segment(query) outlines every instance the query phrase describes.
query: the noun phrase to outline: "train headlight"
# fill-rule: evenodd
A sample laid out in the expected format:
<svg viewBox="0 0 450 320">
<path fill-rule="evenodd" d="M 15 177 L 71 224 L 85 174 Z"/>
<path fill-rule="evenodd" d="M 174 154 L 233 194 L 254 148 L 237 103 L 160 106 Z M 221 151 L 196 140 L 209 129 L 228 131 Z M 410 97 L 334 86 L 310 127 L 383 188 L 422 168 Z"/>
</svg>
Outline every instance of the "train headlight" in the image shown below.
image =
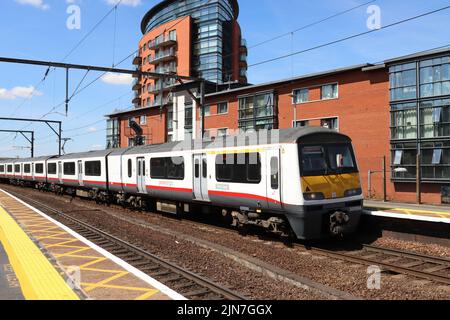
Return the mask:
<svg viewBox="0 0 450 320">
<path fill-rule="evenodd" d="M 357 196 L 362 194 L 362 190 L 361 188 L 358 188 L 354 189 L 350 189 L 345 191 L 344 196 L 346 197 L 350 197 Z"/>
<path fill-rule="evenodd" d="M 325 198 L 323 193 L 319 192 L 316 192 L 312 193 L 304 193 L 303 195 L 305 200 L 324 200 Z"/>
</svg>

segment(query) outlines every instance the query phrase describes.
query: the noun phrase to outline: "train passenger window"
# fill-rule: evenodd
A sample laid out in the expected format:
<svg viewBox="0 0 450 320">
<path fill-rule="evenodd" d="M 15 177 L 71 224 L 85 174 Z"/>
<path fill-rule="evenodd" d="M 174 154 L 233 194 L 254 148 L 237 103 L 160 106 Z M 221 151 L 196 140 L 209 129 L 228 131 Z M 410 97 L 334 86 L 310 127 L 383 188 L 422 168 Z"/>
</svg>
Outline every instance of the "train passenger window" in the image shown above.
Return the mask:
<svg viewBox="0 0 450 320">
<path fill-rule="evenodd" d="M 57 167 L 56 163 L 48 163 L 48 167 L 47 170 L 48 174 L 56 174 L 57 172 Z"/>
<path fill-rule="evenodd" d="M 204 159 L 203 160 L 202 172 L 203 178 L 207 178 L 207 161 L 208 160 Z"/>
<path fill-rule="evenodd" d="M 195 178 L 199 178 L 200 174 L 200 163 L 198 159 L 196 159 L 195 162 Z"/>
<path fill-rule="evenodd" d="M 25 164 L 24 167 L 24 173 L 31 173 L 31 164 Z"/>
<path fill-rule="evenodd" d="M 279 162 L 278 157 L 272 157 L 271 160 L 270 164 L 271 168 L 271 187 L 273 190 L 277 190 L 279 187 Z"/>
<path fill-rule="evenodd" d="M 216 180 L 219 182 L 258 184 L 261 182 L 261 162 L 259 153 L 242 153 L 240 154 L 217 155 L 216 160 Z"/>
<path fill-rule="evenodd" d="M 64 162 L 63 169 L 64 175 L 75 175 L 75 162 L 66 162 L 65 164 Z"/>
<path fill-rule="evenodd" d="M 128 177 L 131 178 L 132 176 L 132 160 L 130 159 L 129 158 L 127 167 L 128 173 Z"/>
<path fill-rule="evenodd" d="M 4 165 L 0 165 L 0 172 L 3 173 L 4 173 L 5 169 L 5 166 Z"/>
<path fill-rule="evenodd" d="M 166 177 L 166 173 L 165 158 L 152 158 L 151 161 L 150 165 L 151 167 L 150 172 L 151 170 L 151 178 L 154 179 L 163 179 Z"/>
<path fill-rule="evenodd" d="M 8 173 L 12 173 L 13 171 L 13 166 L 12 165 L 8 165 L 7 167 L 7 171 Z"/>
<path fill-rule="evenodd" d="M 184 158 L 182 157 L 174 157 L 172 158 L 166 158 L 167 174 L 167 179 L 176 180 L 184 180 L 184 174 L 185 176 L 184 169 Z"/>
<path fill-rule="evenodd" d="M 85 175 L 88 176 L 101 176 L 101 161 L 86 161 L 85 164 Z"/>
<path fill-rule="evenodd" d="M 44 170 L 44 168 L 43 164 L 35 164 L 35 173 L 39 174 L 43 174 Z"/>
<path fill-rule="evenodd" d="M 169 157 L 165 158 L 153 158 L 150 163 L 151 167 L 150 170 L 152 179 L 157 179 L 180 180 L 184 180 L 185 175 L 184 158 L 182 157 Z"/>
<path fill-rule="evenodd" d="M 20 173 L 21 171 L 20 164 L 16 164 L 18 165 L 15 165 L 15 170 L 14 168 L 15 172 L 16 173 Z"/>
</svg>

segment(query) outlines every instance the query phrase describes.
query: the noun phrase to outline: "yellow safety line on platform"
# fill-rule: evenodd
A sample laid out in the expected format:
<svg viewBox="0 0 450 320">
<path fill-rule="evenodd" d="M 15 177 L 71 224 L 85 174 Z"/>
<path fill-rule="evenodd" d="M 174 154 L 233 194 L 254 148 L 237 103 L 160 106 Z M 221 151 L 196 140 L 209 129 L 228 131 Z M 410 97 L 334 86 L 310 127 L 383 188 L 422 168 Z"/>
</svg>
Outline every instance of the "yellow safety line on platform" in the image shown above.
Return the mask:
<svg viewBox="0 0 450 320">
<path fill-rule="evenodd" d="M 450 213 L 441 211 L 434 211 L 422 210 L 410 209 L 398 208 L 396 209 L 391 209 L 394 210 L 404 212 L 408 214 L 415 214 L 419 213 L 428 214 L 442 215 L 445 216 L 443 217 L 450 216 Z"/>
<path fill-rule="evenodd" d="M 20 283 L 24 297 L 29 300 L 80 300 L 73 291 L 36 245 L 27 235 L 9 214 L 2 208 L 0 208 L 0 239 L 8 255 L 8 257 Z"/>
</svg>

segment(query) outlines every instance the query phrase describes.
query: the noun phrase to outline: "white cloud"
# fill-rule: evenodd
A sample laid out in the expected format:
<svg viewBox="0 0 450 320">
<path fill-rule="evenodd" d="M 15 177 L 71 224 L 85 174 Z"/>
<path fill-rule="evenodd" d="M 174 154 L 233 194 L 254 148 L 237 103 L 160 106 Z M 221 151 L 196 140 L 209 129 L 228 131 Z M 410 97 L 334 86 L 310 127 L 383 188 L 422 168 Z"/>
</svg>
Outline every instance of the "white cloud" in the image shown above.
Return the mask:
<svg viewBox="0 0 450 320">
<path fill-rule="evenodd" d="M 126 74 L 124 74 L 110 73 L 109 72 L 102 76 L 101 80 L 105 83 L 115 85 L 131 85 L 132 81 L 132 75 Z"/>
<path fill-rule="evenodd" d="M 105 147 L 103 145 L 97 144 L 96 145 L 92 145 L 91 148 L 91 149 L 96 150 L 103 150 Z"/>
<path fill-rule="evenodd" d="M 119 4 L 121 5 L 125 5 L 135 7 L 141 4 L 143 2 L 140 0 L 122 0 L 123 1 Z M 106 0 L 106 2 L 110 5 L 116 5 L 120 0 Z"/>
<path fill-rule="evenodd" d="M 38 8 L 42 10 L 47 10 L 51 7 L 47 4 L 45 4 L 43 0 L 14 0 L 18 3 L 22 5 L 30 5 L 34 7 Z"/>
<path fill-rule="evenodd" d="M 98 131 L 97 128 L 93 127 L 90 127 L 88 130 L 88 132 L 93 133 Z"/>
<path fill-rule="evenodd" d="M 0 100 L 13 100 L 17 98 L 30 98 L 34 96 L 42 96 L 43 94 L 32 86 L 25 87 L 19 86 L 17 86 L 9 90 L 4 88 L 0 88 Z"/>
</svg>

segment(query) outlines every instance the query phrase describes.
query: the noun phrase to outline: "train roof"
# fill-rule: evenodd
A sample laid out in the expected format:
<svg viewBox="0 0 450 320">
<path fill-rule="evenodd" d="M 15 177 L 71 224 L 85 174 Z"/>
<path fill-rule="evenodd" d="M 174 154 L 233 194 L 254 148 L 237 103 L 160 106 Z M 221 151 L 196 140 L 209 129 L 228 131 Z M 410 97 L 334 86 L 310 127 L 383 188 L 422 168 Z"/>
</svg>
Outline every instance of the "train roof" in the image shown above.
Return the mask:
<svg viewBox="0 0 450 320">
<path fill-rule="evenodd" d="M 11 162 L 15 163 L 18 162 L 24 163 L 22 162 L 32 162 L 45 161 L 54 157 L 56 156 L 40 156 L 42 157 L 26 158 L 15 159 Z"/>
<path fill-rule="evenodd" d="M 336 137 L 340 137 L 340 141 L 352 142 L 349 137 L 336 131 L 321 127 L 305 127 L 301 128 L 296 128 L 264 131 L 262 130 L 256 133 L 249 133 L 232 136 L 219 137 L 214 140 L 197 140 L 174 142 L 156 145 L 148 145 L 121 149 L 117 149 L 111 152 L 110 155 L 129 155 L 176 151 L 203 149 L 213 149 L 222 148 L 225 146 L 230 147 L 251 146 L 277 144 L 287 144 L 296 143 L 309 136 L 320 136 L 320 142 L 326 142 L 331 136 Z"/>
<path fill-rule="evenodd" d="M 66 160 L 84 158 L 94 158 L 105 157 L 110 154 L 113 150 L 99 150 L 97 151 L 91 151 L 79 153 L 74 153 L 60 156 L 56 156 L 55 158 L 50 160 L 58 160 L 56 161 L 62 160 Z"/>
</svg>

